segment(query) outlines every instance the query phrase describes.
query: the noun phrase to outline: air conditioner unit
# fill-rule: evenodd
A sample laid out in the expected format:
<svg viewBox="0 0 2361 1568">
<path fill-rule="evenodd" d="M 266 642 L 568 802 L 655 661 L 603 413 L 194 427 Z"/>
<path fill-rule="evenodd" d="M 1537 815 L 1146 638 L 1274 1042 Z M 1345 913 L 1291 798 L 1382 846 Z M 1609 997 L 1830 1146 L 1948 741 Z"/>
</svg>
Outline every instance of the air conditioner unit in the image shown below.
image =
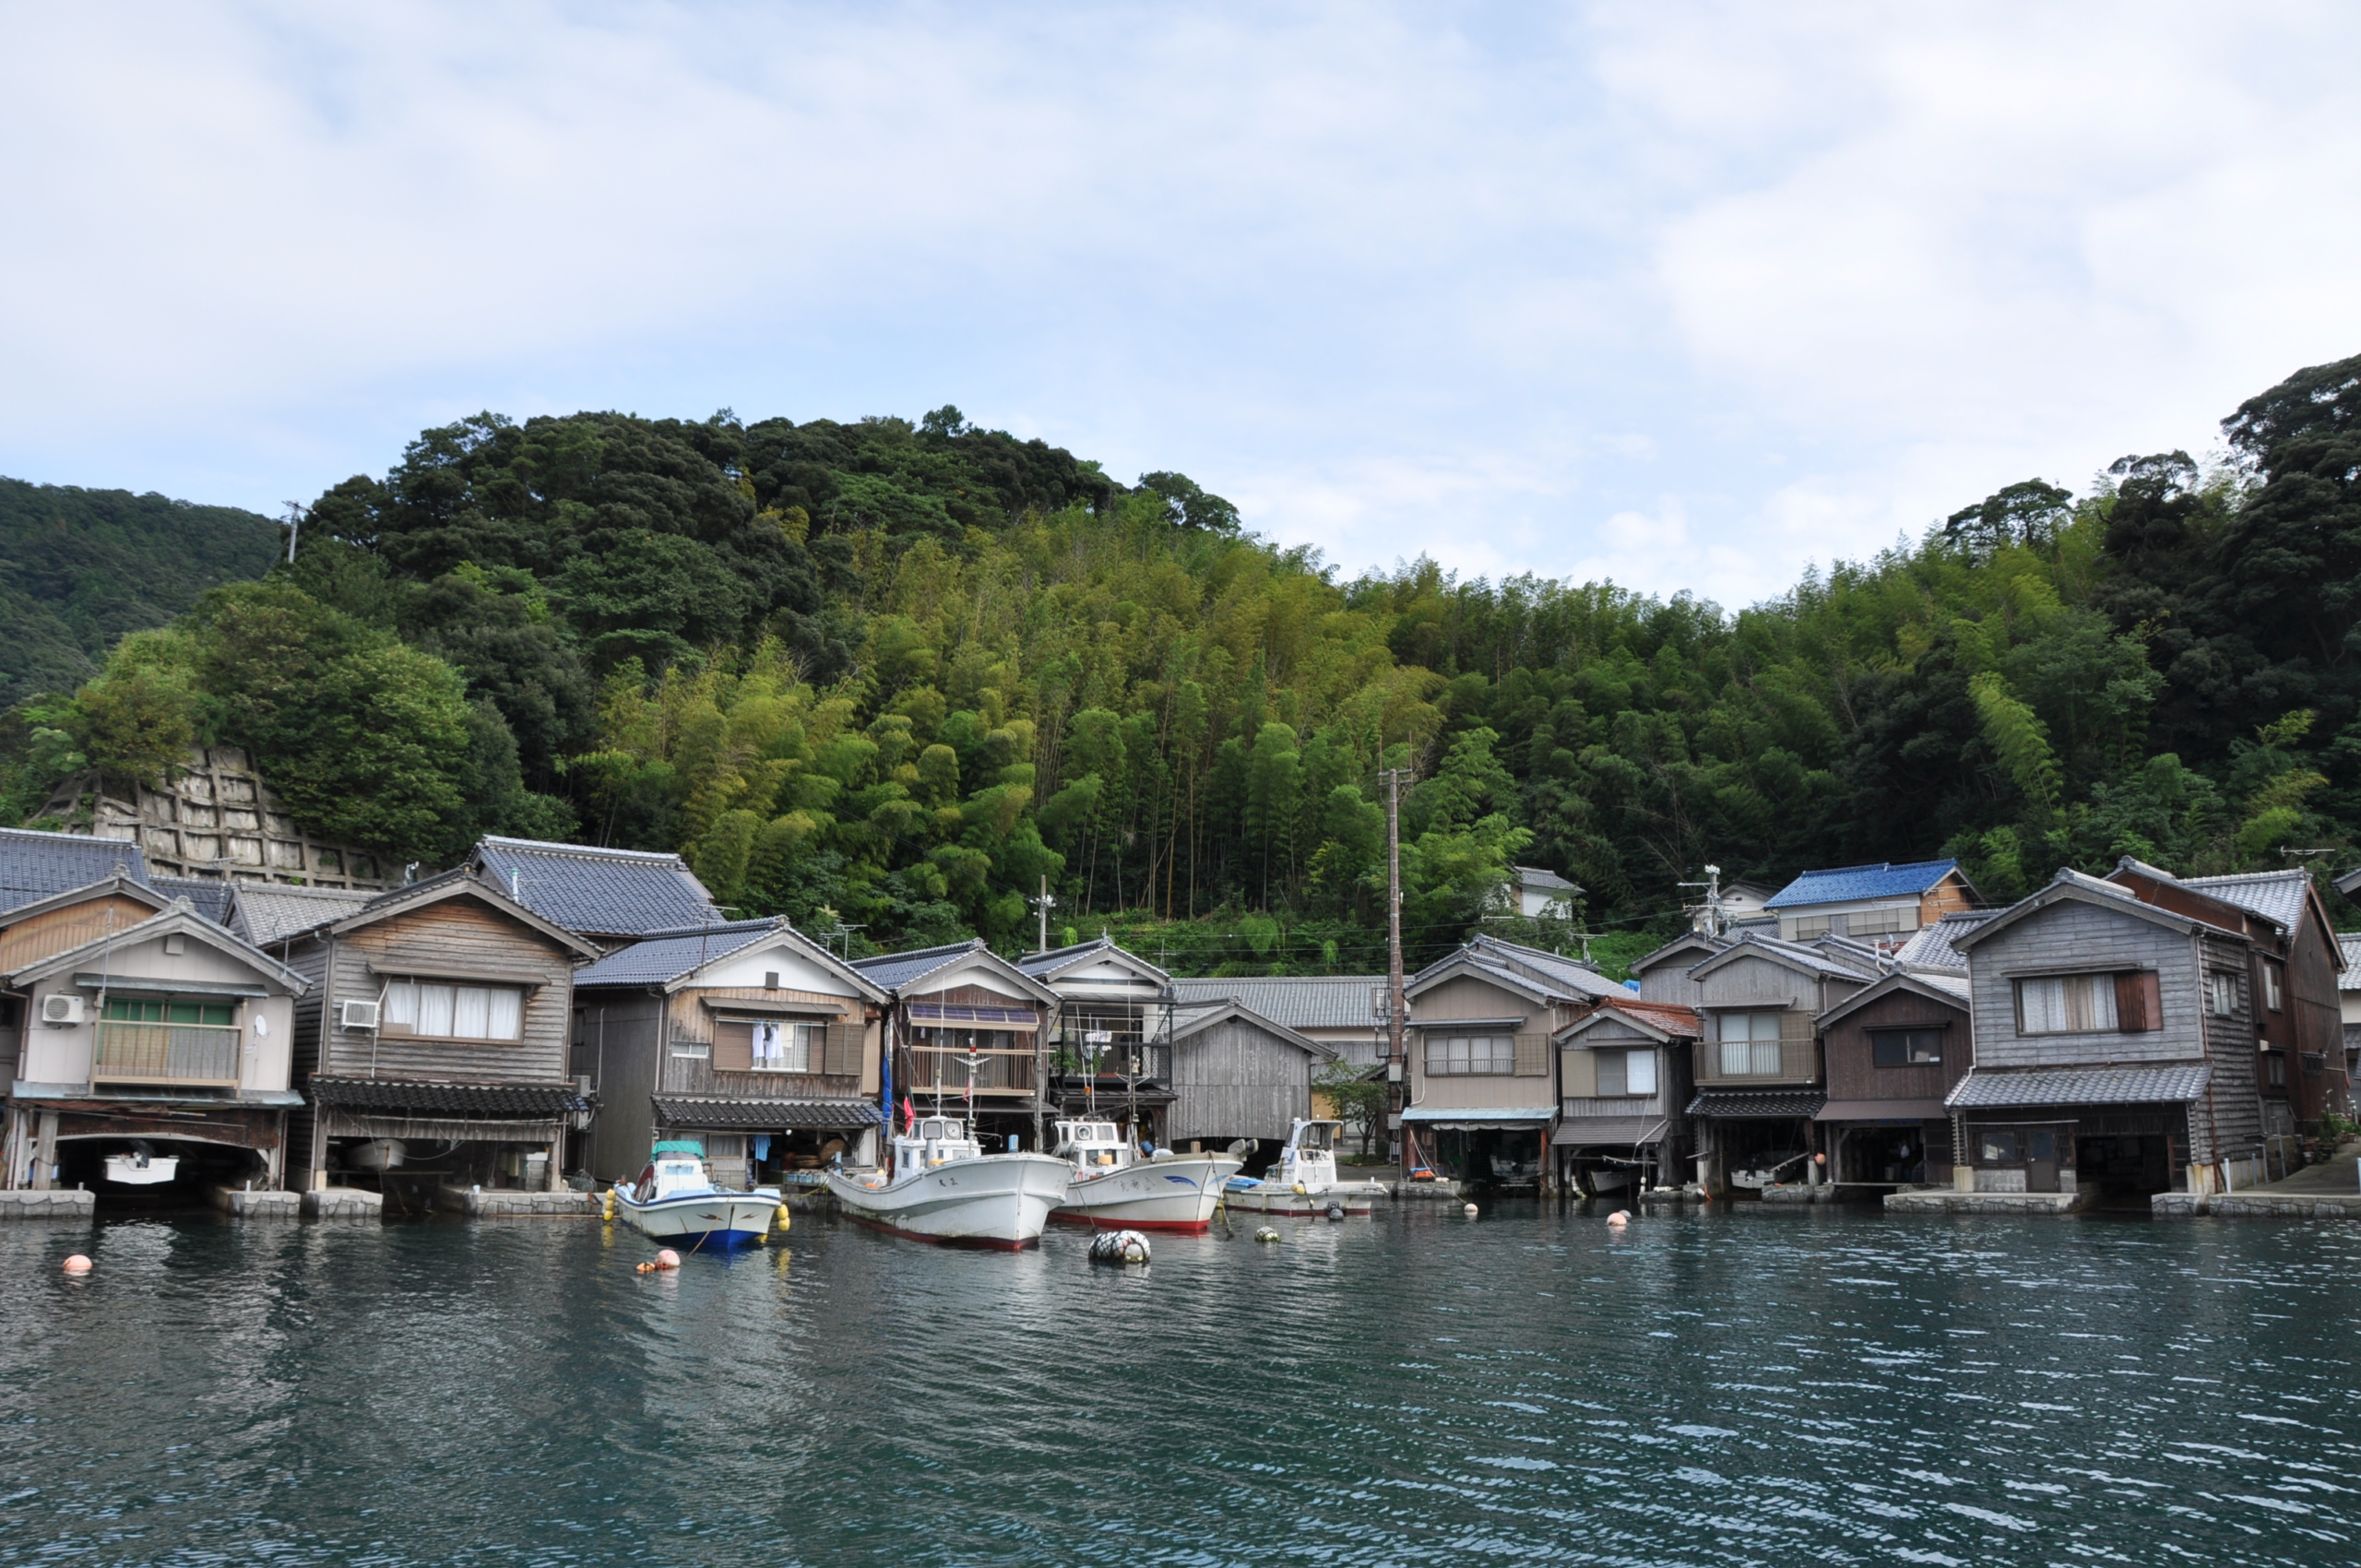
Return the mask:
<svg viewBox="0 0 2361 1568">
<path fill-rule="evenodd" d="M 339 1028 L 348 1030 L 375 1030 L 379 1026 L 380 1004 L 373 1000 L 345 1000 L 339 1003 Z"/>
<path fill-rule="evenodd" d="M 82 1024 L 85 1014 L 85 999 L 77 995 L 66 994 L 53 994 L 42 997 L 41 1014 L 42 1023 L 69 1026 Z"/>
</svg>

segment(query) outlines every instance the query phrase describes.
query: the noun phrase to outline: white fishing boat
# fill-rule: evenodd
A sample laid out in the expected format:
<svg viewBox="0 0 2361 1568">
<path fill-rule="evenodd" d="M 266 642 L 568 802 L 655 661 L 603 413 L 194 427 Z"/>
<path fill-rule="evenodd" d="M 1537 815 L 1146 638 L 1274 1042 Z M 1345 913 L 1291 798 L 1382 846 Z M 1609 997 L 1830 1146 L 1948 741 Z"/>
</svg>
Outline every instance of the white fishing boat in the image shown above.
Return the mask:
<svg viewBox="0 0 2361 1568">
<path fill-rule="evenodd" d="M 1350 1216 L 1372 1213 L 1373 1200 L 1386 1193 L 1382 1183 L 1365 1180 L 1342 1181 L 1337 1172 L 1334 1150 L 1343 1131 L 1341 1122 L 1296 1119 L 1277 1164 L 1261 1180 L 1236 1177 L 1227 1182 L 1224 1200 L 1232 1210 L 1283 1216 L 1317 1217 L 1338 1207 Z"/>
<path fill-rule="evenodd" d="M 1194 1232 L 1207 1229 L 1226 1182 L 1242 1168 L 1242 1158 L 1229 1155 L 1179 1154 L 1169 1150 L 1144 1151 L 1109 1122 L 1080 1120 L 1053 1123 L 1053 1154 L 1074 1167 L 1062 1205 L 1051 1215 L 1052 1219 L 1115 1229 L 1151 1229 Z"/>
<path fill-rule="evenodd" d="M 650 1238 L 690 1248 L 729 1248 L 765 1241 L 782 1206 L 781 1194 L 771 1187 L 735 1192 L 714 1185 L 705 1167 L 701 1145 L 689 1139 L 657 1142 L 651 1162 L 635 1183 L 612 1187 L 609 1193 L 608 1218 L 621 1217 Z"/>
<path fill-rule="evenodd" d="M 179 1157 L 156 1155 L 145 1141 L 135 1141 L 129 1151 L 105 1156 L 104 1168 L 107 1182 L 128 1185 L 166 1184 L 175 1179 Z"/>
<path fill-rule="evenodd" d="M 926 1116 L 891 1140 L 892 1166 L 884 1170 L 828 1172 L 828 1188 L 847 1216 L 860 1222 L 922 1241 L 1014 1249 L 1038 1241 L 1051 1209 L 1063 1199 L 1074 1168 L 1067 1161 L 1041 1153 L 982 1154 L 967 1123 L 957 1117 Z"/>
</svg>

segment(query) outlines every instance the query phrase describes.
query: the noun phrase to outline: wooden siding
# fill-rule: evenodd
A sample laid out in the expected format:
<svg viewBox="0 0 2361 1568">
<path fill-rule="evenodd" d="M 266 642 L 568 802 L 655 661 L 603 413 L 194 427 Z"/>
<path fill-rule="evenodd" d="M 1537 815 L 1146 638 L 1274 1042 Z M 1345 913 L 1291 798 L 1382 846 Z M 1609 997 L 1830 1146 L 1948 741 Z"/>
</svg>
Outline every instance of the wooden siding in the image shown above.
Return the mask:
<svg viewBox="0 0 2361 1568">
<path fill-rule="evenodd" d="M 1821 1008 L 1820 984 L 1812 976 L 1762 957 L 1750 956 L 1733 958 L 1699 980 L 1694 1005 L 1702 1009 L 1795 1007 L 1816 1013 Z"/>
<path fill-rule="evenodd" d="M 882 1024 L 874 1020 L 854 1021 L 864 1010 L 857 1001 L 818 993 L 738 988 L 718 991 L 687 990 L 667 998 L 665 1040 L 657 1094 L 764 1099 L 873 1098 L 878 1090 L 876 1065 Z M 810 1017 L 833 1016 L 829 1057 L 824 1057 L 820 1071 L 798 1074 L 737 1068 L 717 1055 L 694 1056 L 676 1053 L 675 1047 L 684 1045 L 714 1050 L 718 1013 L 728 1013 L 730 1001 L 770 1004 L 796 1003 L 811 1006 Z M 825 1070 L 839 1063 L 848 1069 L 839 1073 Z"/>
<path fill-rule="evenodd" d="M 654 1103 L 660 1066 L 660 1027 L 665 1015 L 665 997 L 652 991 L 602 991 L 577 994 L 571 1067 L 574 1074 L 591 1077 L 599 1099 L 584 1163 L 594 1176 L 611 1181 L 634 1179 L 647 1162 L 655 1133 Z"/>
<path fill-rule="evenodd" d="M 2069 899 L 2035 912 L 1978 943 L 1971 949 L 1973 1061 L 1980 1066 L 1997 1068 L 2200 1060 L 2204 1056 L 2203 980 L 2193 938 L 2132 913 Z M 2025 1035 L 2019 1032 L 2014 980 L 2046 973 L 2087 972 L 2104 968 L 2153 970 L 2158 974 L 2163 1028 L 2075 1035 Z M 2228 967 L 2243 974 L 2247 967 L 2242 954 Z M 2245 1044 L 2247 1057 L 2255 1054 L 2250 1030 Z"/>
<path fill-rule="evenodd" d="M 157 916 L 158 911 L 142 902 L 113 893 L 21 920 L 0 932 L 0 976 L 26 968 L 48 956 L 125 930 Z"/>
<path fill-rule="evenodd" d="M 1966 1003 L 1943 1003 L 1913 992 L 1894 991 L 1861 1007 L 1822 1030 L 1829 1098 L 1833 1100 L 1892 1099 L 1941 1099 L 1964 1076 L 1974 1057 Z M 1944 1031 L 1940 1064 L 1880 1068 L 1874 1064 L 1872 1032 L 1899 1028 L 1938 1028 Z"/>
<path fill-rule="evenodd" d="M 2189 1107 L 2191 1160 L 2200 1163 L 2252 1158 L 2260 1154 L 2262 1125 L 2257 1077 L 2258 1061 L 2251 983 L 2240 983 L 2237 1009 L 2228 1015 L 2201 1014 L 2205 1053 L 2213 1069 L 2207 1093 Z M 2225 937 L 2203 935 L 2199 940 L 2204 968 L 2246 975 L 2248 944 Z"/>
<path fill-rule="evenodd" d="M 486 1083 L 552 1083 L 566 1079 L 574 955 L 540 932 L 462 896 L 448 897 L 331 938 L 318 1071 L 336 1075 Z M 337 1028 L 337 1004 L 347 999 L 379 1000 L 386 972 L 398 972 L 405 964 L 538 980 L 524 995 L 520 1039 L 508 1041 L 425 1039 Z"/>
<path fill-rule="evenodd" d="M 291 1087 L 300 1092 L 319 1064 L 328 951 L 325 939 L 310 937 L 282 945 L 282 963 L 310 982 L 306 992 L 295 1000 L 291 1038 Z M 307 1093 L 303 1106 L 291 1111 L 287 1130 L 287 1150 L 283 1167 L 290 1187 L 301 1191 L 311 1184 L 309 1173 L 324 1168 L 317 1133 L 317 1114 Z"/>
<path fill-rule="evenodd" d="M 1311 1083 L 1316 1069 L 1313 1056 L 1243 1018 L 1230 1017 L 1175 1040 L 1172 1086 L 1176 1097 L 1167 1114 L 1168 1140 L 1252 1138 L 1285 1141 L 1292 1120 L 1311 1115 Z"/>
</svg>

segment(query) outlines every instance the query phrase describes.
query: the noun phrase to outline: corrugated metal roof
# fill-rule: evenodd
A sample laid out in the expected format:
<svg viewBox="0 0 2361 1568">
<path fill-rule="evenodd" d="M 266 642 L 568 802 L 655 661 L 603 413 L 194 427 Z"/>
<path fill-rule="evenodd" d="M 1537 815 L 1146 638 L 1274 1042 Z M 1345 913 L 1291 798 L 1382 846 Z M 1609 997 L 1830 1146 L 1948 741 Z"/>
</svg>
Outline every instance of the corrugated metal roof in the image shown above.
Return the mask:
<svg viewBox="0 0 2361 1568">
<path fill-rule="evenodd" d="M 2210 1064 L 2196 1064 L 2051 1067 L 2007 1070 L 1975 1068 L 1948 1095 L 1945 1104 L 1953 1111 L 2127 1103 L 2186 1103 L 2201 1097 L 2210 1079 Z"/>
<path fill-rule="evenodd" d="M 360 913 L 377 895 L 366 890 L 325 889 L 269 884 L 242 884 L 234 888 L 232 927 L 248 941 L 259 946 L 286 940 L 294 934 Z"/>
<path fill-rule="evenodd" d="M 1377 1023 L 1373 998 L 1386 987 L 1385 976 L 1245 977 L 1174 980 L 1175 1000 L 1184 1004 L 1233 1001 L 1260 1016 L 1289 1028 L 1373 1028 Z"/>
<path fill-rule="evenodd" d="M 647 939 L 623 947 L 575 971 L 575 989 L 606 985 L 652 985 L 668 983 L 714 960 L 754 944 L 786 925 L 784 919 L 770 919 L 699 928 L 692 934 Z"/>
<path fill-rule="evenodd" d="M 149 869 L 137 844 L 129 840 L 103 839 L 86 836 L 18 829 L 0 829 L 0 913 L 108 879 L 119 863 L 132 881 L 148 885 L 150 882 Z"/>
<path fill-rule="evenodd" d="M 1510 1125 L 1530 1126 L 1548 1123 L 1555 1118 L 1555 1110 L 1550 1108 L 1509 1107 L 1456 1108 L 1418 1107 L 1403 1111 L 1404 1122 L 1425 1125 L 1441 1124 L 1446 1128 Z"/>
<path fill-rule="evenodd" d="M 1668 1119 L 1660 1116 L 1635 1118 L 1584 1117 L 1561 1119 L 1551 1139 L 1553 1146 L 1625 1147 L 1659 1142 L 1669 1128 Z"/>
<path fill-rule="evenodd" d="M 1804 872 L 1764 903 L 1765 909 L 1790 909 L 1799 907 L 1925 894 L 1959 867 L 1953 859 L 1921 862 L 1892 863 L 1887 862 Z"/>
<path fill-rule="evenodd" d="M 473 858 L 487 880 L 545 920 L 580 934 L 601 936 L 638 936 L 679 928 L 724 923 L 724 916 L 679 856 L 489 837 L 478 842 Z"/>
<path fill-rule="evenodd" d="M 1702 1023 L 1696 1012 L 1686 1005 L 1645 1001 L 1627 994 L 1602 1000 L 1593 1011 L 1575 1020 L 1569 1029 L 1576 1028 L 1588 1020 L 1611 1013 L 1617 1013 L 1667 1034 L 1694 1039 L 1702 1037 Z"/>
<path fill-rule="evenodd" d="M 2309 873 L 2299 868 L 2279 871 L 2181 878 L 2183 885 L 2255 912 L 2293 932 L 2299 925 L 2311 883 Z"/>
<path fill-rule="evenodd" d="M 1932 924 L 1924 926 L 1894 953 L 1894 961 L 1905 968 L 1967 970 L 1967 958 L 1952 945 L 1954 938 L 1989 920 L 1992 910 L 1946 913 Z"/>
</svg>

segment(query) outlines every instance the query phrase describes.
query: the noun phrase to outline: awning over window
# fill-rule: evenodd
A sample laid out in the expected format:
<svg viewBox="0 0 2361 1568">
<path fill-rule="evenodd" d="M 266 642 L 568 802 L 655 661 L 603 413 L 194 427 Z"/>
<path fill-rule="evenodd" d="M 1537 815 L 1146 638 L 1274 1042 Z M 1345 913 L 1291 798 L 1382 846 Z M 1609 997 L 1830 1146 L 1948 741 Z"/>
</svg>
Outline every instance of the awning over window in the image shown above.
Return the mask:
<svg viewBox="0 0 2361 1568">
<path fill-rule="evenodd" d="M 849 1131 L 881 1124 L 879 1105 L 867 1099 L 730 1099 L 665 1096 L 651 1099 L 659 1123 L 670 1128 L 722 1131 L 785 1131 L 791 1130 Z"/>
<path fill-rule="evenodd" d="M 1951 1110 L 1967 1110 L 2084 1105 L 2190 1102 L 2201 1097 L 2210 1080 L 2211 1065 L 2200 1063 L 2182 1065 L 2065 1067 L 2008 1070 L 1972 1069 L 1944 1101 Z"/>
<path fill-rule="evenodd" d="M 1687 1115 L 1730 1119 L 1776 1119 L 1813 1117 L 1825 1102 L 1825 1096 L 1816 1091 L 1710 1091 L 1699 1093 L 1687 1108 Z"/>
<path fill-rule="evenodd" d="M 974 1006 L 927 1004 L 910 1004 L 908 1010 L 912 1022 L 926 1026 L 969 1027 L 1005 1030 L 1037 1030 L 1039 1027 L 1039 1015 L 1037 1009 L 1017 1007 Z"/>
<path fill-rule="evenodd" d="M 381 979 L 422 980 L 534 990 L 549 982 L 547 977 L 433 963 L 400 963 L 374 959 L 367 965 L 370 973 Z"/>
<path fill-rule="evenodd" d="M 270 993 L 265 986 L 256 984 L 154 978 L 122 974 L 77 973 L 73 977 L 76 988 L 147 995 L 197 995 L 255 998 L 265 998 Z"/>
<path fill-rule="evenodd" d="M 1547 1125 L 1556 1117 L 1553 1108 L 1453 1108 L 1416 1107 L 1403 1112 L 1404 1123 L 1450 1131 L 1466 1131 L 1513 1127 L 1536 1128 Z"/>
<path fill-rule="evenodd" d="M 1588 1117 L 1561 1119 L 1551 1140 L 1555 1147 L 1579 1147 L 1587 1146 L 1628 1148 L 1659 1142 L 1667 1134 L 1669 1123 L 1665 1118 L 1618 1118 Z"/>
<path fill-rule="evenodd" d="M 1814 1116 L 1816 1123 L 1943 1120 L 1948 1115 L 1941 1100 L 1935 1099 L 1878 1099 L 1828 1101 Z"/>
</svg>

